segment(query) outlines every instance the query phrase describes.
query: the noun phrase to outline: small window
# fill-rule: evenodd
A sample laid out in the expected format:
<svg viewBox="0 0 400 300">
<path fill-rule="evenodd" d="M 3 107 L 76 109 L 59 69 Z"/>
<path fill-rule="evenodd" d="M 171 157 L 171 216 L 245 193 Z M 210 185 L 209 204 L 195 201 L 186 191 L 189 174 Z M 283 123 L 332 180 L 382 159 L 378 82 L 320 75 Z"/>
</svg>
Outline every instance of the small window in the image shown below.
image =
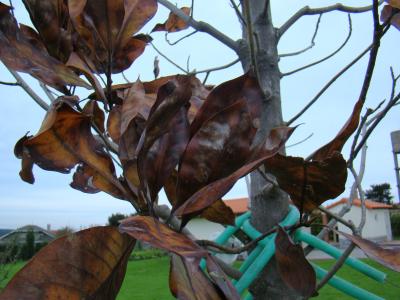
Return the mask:
<svg viewBox="0 0 400 300">
<path fill-rule="evenodd" d="M 376 212 L 374 216 L 375 221 L 379 220 L 378 219 L 378 214 Z"/>
</svg>

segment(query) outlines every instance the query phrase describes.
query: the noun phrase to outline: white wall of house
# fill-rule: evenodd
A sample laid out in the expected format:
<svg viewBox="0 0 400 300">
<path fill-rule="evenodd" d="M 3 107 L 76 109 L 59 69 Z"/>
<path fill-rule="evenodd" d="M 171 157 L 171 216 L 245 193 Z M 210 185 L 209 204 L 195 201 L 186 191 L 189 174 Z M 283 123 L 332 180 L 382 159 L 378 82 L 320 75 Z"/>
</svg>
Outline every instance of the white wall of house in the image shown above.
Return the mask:
<svg viewBox="0 0 400 300">
<path fill-rule="evenodd" d="M 216 233 L 224 231 L 225 227 L 217 223 L 211 222 L 205 219 L 199 218 L 195 218 L 190 221 L 186 226 L 191 233 L 198 239 L 210 239 L 214 237 L 215 237 Z"/>
<path fill-rule="evenodd" d="M 383 241 L 392 240 L 392 235 L 390 221 L 390 215 L 388 209 L 366 209 L 366 222 L 362 232 L 362 236 L 368 239 L 378 241 Z M 350 212 L 345 215 L 343 219 L 350 220 L 357 226 L 358 226 L 361 220 L 361 207 L 356 206 L 352 206 Z M 338 228 L 339 230 L 347 233 L 351 233 L 351 230 L 346 227 L 342 224 L 338 222 Z M 343 205 L 338 205 L 330 209 L 333 213 L 338 213 L 342 209 Z M 346 239 L 339 235 L 339 240 L 342 241 Z"/>
</svg>

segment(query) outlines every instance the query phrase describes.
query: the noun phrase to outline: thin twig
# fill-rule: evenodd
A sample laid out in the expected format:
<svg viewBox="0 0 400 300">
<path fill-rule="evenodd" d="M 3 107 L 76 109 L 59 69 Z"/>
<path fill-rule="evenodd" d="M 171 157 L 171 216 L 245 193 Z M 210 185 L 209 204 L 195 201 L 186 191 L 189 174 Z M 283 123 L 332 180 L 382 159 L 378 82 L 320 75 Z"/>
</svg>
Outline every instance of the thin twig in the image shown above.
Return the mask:
<svg viewBox="0 0 400 300">
<path fill-rule="evenodd" d="M 315 41 L 319 28 L 320 22 L 322 18 L 322 14 L 320 14 L 316 23 L 315 29 L 309 46 L 305 48 L 304 49 L 289 53 L 281 54 L 279 56 L 280 58 L 294 56 L 304 53 L 309 50 L 313 48 L 315 45 Z"/>
<path fill-rule="evenodd" d="M 168 44 L 172 46 L 177 44 L 183 40 L 197 33 L 198 31 L 199 30 L 194 30 L 194 31 L 184 36 L 173 42 L 169 41 L 168 38 L 168 32 L 165 33 L 165 40 Z"/>
<path fill-rule="evenodd" d="M 354 225 L 351 221 L 346 221 L 348 220 L 343 219 L 343 217 L 336 214 L 330 211 L 324 207 L 323 206 L 319 206 L 319 210 L 321 211 L 332 218 L 333 218 L 337 221 L 341 223 L 347 227 L 352 230 L 353 233 L 356 233 L 356 229 Z"/>
<path fill-rule="evenodd" d="M 173 13 L 183 20 L 190 26 L 196 30 L 202 32 L 204 32 L 210 35 L 233 50 L 233 51 L 238 52 L 238 44 L 232 39 L 209 24 L 201 21 L 195 21 L 192 17 L 185 14 L 176 6 L 167 0 L 156 0 L 161 4 L 171 11 Z"/>
<path fill-rule="evenodd" d="M 243 17 L 243 16 L 238 7 L 234 1 L 235 0 L 230 0 L 231 6 L 234 9 L 237 16 L 240 22 L 245 26 L 247 26 L 246 22 Z"/>
<path fill-rule="evenodd" d="M 180 70 L 186 74 L 188 74 L 188 73 L 184 68 L 180 66 L 171 59 L 169 58 L 163 53 L 151 42 L 150 43 L 152 47 L 153 47 L 155 51 L 170 63 Z"/>
<path fill-rule="evenodd" d="M 297 12 L 282 25 L 279 29 L 277 34 L 279 38 L 294 24 L 298 21 L 301 17 L 309 15 L 315 15 L 327 13 L 334 11 L 339 11 L 349 13 L 362 13 L 370 11 L 373 7 L 372 5 L 361 7 L 354 7 L 346 6 L 340 3 L 334 5 L 318 8 L 311 8 L 308 6 L 304 7 Z M 383 3 L 383 0 L 379 0 L 379 4 Z"/>
<path fill-rule="evenodd" d="M 349 31 L 347 36 L 344 42 L 334 51 L 325 57 L 314 62 L 301 67 L 291 71 L 290 72 L 282 73 L 282 77 L 291 75 L 309 68 L 319 64 L 331 58 L 341 51 L 343 49 L 350 39 L 352 34 L 352 25 L 351 16 L 349 13 L 348 17 L 349 25 Z"/>
<path fill-rule="evenodd" d="M 50 102 L 54 102 L 56 99 L 52 93 L 45 84 L 39 81 L 39 84 L 42 89 L 48 98 L 49 98 Z"/>
<path fill-rule="evenodd" d="M 296 146 L 303 143 L 309 139 L 315 134 L 311 133 L 310 135 L 303 139 L 293 144 L 285 146 L 286 149 L 292 147 Z"/>
<path fill-rule="evenodd" d="M 361 53 L 347 65 L 342 69 L 335 75 L 334 75 L 330 81 L 326 83 L 322 89 L 316 94 L 304 108 L 287 122 L 286 125 L 288 126 L 291 124 L 304 114 L 325 92 L 330 86 L 358 61 L 367 53 L 369 52 L 372 47 L 372 45 L 370 45 Z"/>
<path fill-rule="evenodd" d="M 19 86 L 21 85 L 17 82 L 8 82 L 0 81 L 0 85 L 15 86 Z"/>
<path fill-rule="evenodd" d="M 198 71 L 195 71 L 189 73 L 193 75 L 204 73 L 208 73 L 212 72 L 226 69 L 238 63 L 241 60 L 238 58 L 233 61 L 227 64 L 221 66 L 215 67 L 210 68 Z"/>
</svg>

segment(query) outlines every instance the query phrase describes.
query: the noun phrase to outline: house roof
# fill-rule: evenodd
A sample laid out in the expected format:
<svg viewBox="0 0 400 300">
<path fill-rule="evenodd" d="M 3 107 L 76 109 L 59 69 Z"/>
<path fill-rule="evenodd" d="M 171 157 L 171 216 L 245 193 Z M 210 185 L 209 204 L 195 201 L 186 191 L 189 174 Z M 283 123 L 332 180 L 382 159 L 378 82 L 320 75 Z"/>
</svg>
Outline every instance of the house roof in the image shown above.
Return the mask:
<svg viewBox="0 0 400 300">
<path fill-rule="evenodd" d="M 240 214 L 244 213 L 248 211 L 248 198 L 246 197 L 242 198 L 228 199 L 223 200 L 225 204 L 231 208 L 235 215 L 236 214 Z"/>
<path fill-rule="evenodd" d="M 393 208 L 393 205 L 389 205 L 387 204 L 381 203 L 367 199 L 365 201 L 365 207 L 368 209 L 389 209 Z M 339 200 L 333 203 L 332 203 L 325 208 L 330 209 L 339 205 L 348 203 L 348 198 L 343 198 Z M 353 205 L 359 207 L 361 206 L 361 200 L 359 199 L 354 199 L 353 201 Z"/>
</svg>

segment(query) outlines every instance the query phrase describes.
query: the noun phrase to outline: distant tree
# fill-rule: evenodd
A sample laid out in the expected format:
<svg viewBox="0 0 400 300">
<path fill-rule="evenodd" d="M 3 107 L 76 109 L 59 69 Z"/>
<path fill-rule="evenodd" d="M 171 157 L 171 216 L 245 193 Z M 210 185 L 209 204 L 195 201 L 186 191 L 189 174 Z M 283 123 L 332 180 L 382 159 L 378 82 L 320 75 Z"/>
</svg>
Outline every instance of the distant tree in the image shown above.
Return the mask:
<svg viewBox="0 0 400 300">
<path fill-rule="evenodd" d="M 392 204 L 392 201 L 393 197 L 391 193 L 391 187 L 389 183 L 384 183 L 380 184 L 372 185 L 370 189 L 366 190 L 365 194 L 367 198 L 375 201 L 387 204 Z"/>
<path fill-rule="evenodd" d="M 62 227 L 56 231 L 55 235 L 57 238 L 60 237 L 71 234 L 75 231 L 72 227 L 67 226 L 63 226 L 65 227 Z"/>
<path fill-rule="evenodd" d="M 21 252 L 21 259 L 26 260 L 27 260 L 33 257 L 35 253 L 35 239 L 34 232 L 31 230 L 29 230 L 26 235 L 26 239 L 25 243 L 22 247 Z"/>
<path fill-rule="evenodd" d="M 124 219 L 128 217 L 129 216 L 124 214 L 118 213 L 113 213 L 108 219 L 108 224 L 106 225 L 113 226 L 119 226 L 119 221 Z"/>
</svg>

